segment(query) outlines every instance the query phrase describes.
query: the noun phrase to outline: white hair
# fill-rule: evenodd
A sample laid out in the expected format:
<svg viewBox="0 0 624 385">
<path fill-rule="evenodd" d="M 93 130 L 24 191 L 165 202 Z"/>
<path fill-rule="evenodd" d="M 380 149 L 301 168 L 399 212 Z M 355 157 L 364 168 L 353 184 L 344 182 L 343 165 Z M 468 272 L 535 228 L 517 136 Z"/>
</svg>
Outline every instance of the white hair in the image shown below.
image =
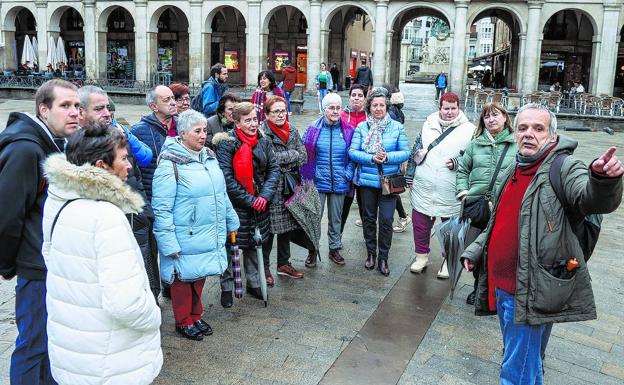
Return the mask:
<svg viewBox="0 0 624 385">
<path fill-rule="evenodd" d="M 191 128 L 201 122 L 205 127 L 207 124 L 207 120 L 203 114 L 191 109 L 185 111 L 178 115 L 176 127 L 180 136 L 183 132 L 185 134 L 189 132 Z"/>
<path fill-rule="evenodd" d="M 527 110 L 538 110 L 545 111 L 549 114 L 550 118 L 549 132 L 550 136 L 554 136 L 557 132 L 557 118 L 555 114 L 550 110 L 546 107 L 540 104 L 536 103 L 528 103 L 523 106 L 518 110 L 516 115 L 514 119 L 513 128 L 515 132 L 518 125 L 518 119 L 521 113 Z"/>
</svg>

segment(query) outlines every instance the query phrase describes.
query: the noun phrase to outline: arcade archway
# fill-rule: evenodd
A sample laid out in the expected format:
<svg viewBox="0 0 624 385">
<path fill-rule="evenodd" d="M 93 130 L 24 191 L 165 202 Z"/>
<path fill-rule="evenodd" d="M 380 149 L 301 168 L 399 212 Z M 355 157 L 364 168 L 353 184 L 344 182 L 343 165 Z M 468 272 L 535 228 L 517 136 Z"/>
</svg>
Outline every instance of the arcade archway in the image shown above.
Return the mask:
<svg viewBox="0 0 624 385">
<path fill-rule="evenodd" d="M 176 7 L 172 6 L 167 6 L 160 9 L 152 15 L 153 21 L 156 20 L 155 25 L 151 25 L 151 31 L 156 31 L 156 42 L 151 36 L 152 41 L 150 45 L 156 49 L 150 52 L 156 55 L 156 81 L 162 84 L 167 84 L 172 81 L 188 82 L 189 78 L 189 23 L 187 18 L 183 11 Z"/>
<path fill-rule="evenodd" d="M 106 28 L 104 32 L 98 32 L 99 47 L 98 51 L 101 55 L 100 60 L 100 76 L 102 76 L 104 71 L 107 79 L 135 79 L 135 58 L 136 52 L 135 45 L 134 20 L 129 11 L 122 7 L 118 6 L 114 6 L 104 11 L 100 17 L 101 19 L 100 24 L 104 24 Z M 105 44 L 105 49 L 102 51 L 102 44 Z"/>
<path fill-rule="evenodd" d="M 215 9 L 210 24 L 210 30 L 209 49 L 205 58 L 209 64 L 208 68 L 217 63 L 224 63 L 228 69 L 230 84 L 245 85 L 246 63 L 246 22 L 241 12 L 232 6 L 225 6 Z"/>
<path fill-rule="evenodd" d="M 308 23 L 306 17 L 300 10 L 292 6 L 285 5 L 275 8 L 269 16 L 267 16 L 268 24 L 265 30 L 269 33 L 262 39 L 264 47 L 262 52 L 266 54 L 265 63 L 261 66 L 274 72 L 278 81 L 281 77 L 282 69 L 286 60 L 290 61 L 297 66 L 297 83 L 306 84 L 308 73 L 307 75 L 308 35 L 307 37 Z M 251 79 L 248 81 L 252 82 L 255 80 Z"/>
</svg>

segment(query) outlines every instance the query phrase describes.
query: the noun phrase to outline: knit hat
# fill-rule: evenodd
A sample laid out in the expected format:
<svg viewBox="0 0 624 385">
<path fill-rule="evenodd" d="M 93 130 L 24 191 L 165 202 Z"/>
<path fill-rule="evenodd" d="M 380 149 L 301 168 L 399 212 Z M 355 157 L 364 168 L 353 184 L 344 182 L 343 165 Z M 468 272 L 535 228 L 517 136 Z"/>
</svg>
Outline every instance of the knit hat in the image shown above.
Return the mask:
<svg viewBox="0 0 624 385">
<path fill-rule="evenodd" d="M 342 100 L 340 96 L 336 93 L 330 92 L 332 93 L 328 93 L 322 100 L 322 104 L 321 102 L 322 108 L 323 110 L 328 106 L 331 104 L 337 104 L 342 105 Z"/>
<path fill-rule="evenodd" d="M 399 104 L 403 104 L 404 102 L 404 96 L 401 91 L 393 93 L 392 92 L 391 98 L 390 100 L 392 105 Z"/>
<path fill-rule="evenodd" d="M 109 108 L 108 108 L 110 112 L 114 112 L 115 110 L 115 105 L 113 101 L 110 97 L 109 95 L 108 100 L 108 102 Z"/>
</svg>

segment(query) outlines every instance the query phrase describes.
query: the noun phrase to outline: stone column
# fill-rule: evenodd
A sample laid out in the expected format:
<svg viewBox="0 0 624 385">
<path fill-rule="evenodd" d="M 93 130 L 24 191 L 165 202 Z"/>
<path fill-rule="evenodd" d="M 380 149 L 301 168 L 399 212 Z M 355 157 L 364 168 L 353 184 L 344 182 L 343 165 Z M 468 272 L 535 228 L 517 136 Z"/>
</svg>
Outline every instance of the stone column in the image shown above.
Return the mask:
<svg viewBox="0 0 624 385">
<path fill-rule="evenodd" d="M 97 49 L 96 56 L 97 60 L 96 75 L 97 78 L 107 78 L 107 27 L 100 28 L 100 26 L 96 26 L 95 36 Z"/>
<path fill-rule="evenodd" d="M 397 60 L 401 61 L 399 56 L 398 58 L 397 55 L 400 55 L 400 51 L 396 53 L 395 57 L 392 56 L 393 44 L 393 38 L 394 32 L 391 30 L 386 30 L 386 49 L 384 53 L 386 60 L 386 68 L 391 69 L 386 71 L 385 72 L 385 76 L 383 82 L 386 83 L 395 83 L 391 80 L 391 76 L 395 75 L 395 69 Z"/>
<path fill-rule="evenodd" d="M 387 22 L 388 0 L 376 0 L 377 5 L 376 8 L 375 22 L 374 45 L 373 68 L 372 67 L 374 85 L 381 85 L 386 79 L 387 55 L 387 36 L 386 32 L 387 28 Z"/>
<path fill-rule="evenodd" d="M 4 52 L 4 56 L 2 64 L 4 70 L 17 70 L 19 67 L 20 55 L 14 52 L 14 47 L 13 43 L 15 40 L 15 33 L 16 27 L 3 29 Z M 17 56 L 17 62 L 13 60 Z"/>
<path fill-rule="evenodd" d="M 97 78 L 98 59 L 96 54 L 97 50 L 96 33 L 96 15 L 95 0 L 83 0 L 84 4 L 84 24 L 83 31 L 84 35 L 85 53 L 91 53 L 91 55 L 85 55 L 85 73 L 87 78 Z"/>
<path fill-rule="evenodd" d="M 518 36 L 517 60 L 516 79 L 516 90 L 518 91 L 523 89 L 524 59 L 524 52 L 526 45 L 526 33 L 519 33 Z"/>
<path fill-rule="evenodd" d="M 330 31 L 328 30 L 322 29 L 321 32 L 321 41 L 320 39 L 321 44 L 320 57 L 320 62 L 325 62 L 327 66 L 328 71 L 331 67 L 332 63 L 329 62 L 329 35 Z"/>
<path fill-rule="evenodd" d="M 190 83 L 202 84 L 203 76 L 203 67 L 205 62 L 203 59 L 203 45 L 202 32 L 203 28 L 202 23 L 202 0 L 189 0 L 190 7 L 189 34 L 189 79 Z"/>
<path fill-rule="evenodd" d="M 582 82 L 587 91 L 595 94 L 596 90 L 599 67 L 598 63 L 600 59 L 599 56 L 601 49 L 601 35 L 592 35 L 592 52 L 589 77 L 586 85 L 584 81 Z"/>
<path fill-rule="evenodd" d="M 453 39 L 451 52 L 450 73 L 450 91 L 455 92 L 458 96 L 462 97 L 464 92 L 464 85 L 467 74 L 466 61 L 467 59 L 466 54 L 467 26 L 466 28 L 467 18 L 467 9 L 471 0 L 455 0 L 455 14 Z"/>
<path fill-rule="evenodd" d="M 310 16 L 308 32 L 307 80 L 307 90 L 311 91 L 316 90 L 315 77 L 320 68 L 321 58 L 321 0 L 310 0 Z"/>
<path fill-rule="evenodd" d="M 536 90 L 538 85 L 539 60 L 541 55 L 541 45 L 539 40 L 543 37 L 540 28 L 541 13 L 543 4 L 543 0 L 528 0 L 528 24 L 526 38 L 524 46 L 524 64 L 522 88 L 523 92 L 528 93 Z"/>
<path fill-rule="evenodd" d="M 136 13 L 134 16 L 135 28 L 134 26 L 135 44 L 135 64 L 136 80 L 143 81 L 148 81 L 150 78 L 151 67 L 152 60 L 149 59 L 156 53 L 148 52 L 148 31 L 147 8 L 147 0 L 135 0 Z"/>
<path fill-rule="evenodd" d="M 592 86 L 595 90 L 595 94 L 605 93 L 612 96 L 616 71 L 618 46 L 619 32 L 617 28 L 619 24 L 618 22 L 620 9 L 621 5 L 611 4 L 604 4 L 601 42 L 601 48 L 598 55 L 597 70 Z"/>
<path fill-rule="evenodd" d="M 49 21 L 47 15 L 47 1 L 35 1 L 36 11 L 37 36 L 38 44 L 38 53 L 39 67 L 41 71 L 45 70 L 47 65 L 48 37 L 48 25 Z"/>
<path fill-rule="evenodd" d="M 246 61 L 246 82 L 248 87 L 254 87 L 257 82 L 257 75 L 260 71 L 261 66 L 261 62 L 263 55 L 261 55 L 260 34 L 262 20 L 260 18 L 261 14 L 260 10 L 261 4 L 261 0 L 248 0 L 248 13 L 246 33 L 246 58 L 242 59 Z"/>
<path fill-rule="evenodd" d="M 203 47 L 201 59 L 203 63 L 202 82 L 206 80 L 210 77 L 211 62 L 212 52 L 212 29 L 210 28 L 206 30 L 206 32 L 202 34 Z M 244 62 L 244 56 L 239 59 Z"/>
</svg>

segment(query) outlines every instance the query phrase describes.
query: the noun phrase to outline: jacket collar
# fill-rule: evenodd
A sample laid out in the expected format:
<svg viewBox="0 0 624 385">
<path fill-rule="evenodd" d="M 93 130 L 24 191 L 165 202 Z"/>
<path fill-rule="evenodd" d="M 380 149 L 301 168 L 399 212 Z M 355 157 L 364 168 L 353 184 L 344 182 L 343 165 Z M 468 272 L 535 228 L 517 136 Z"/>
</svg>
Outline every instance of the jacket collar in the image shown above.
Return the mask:
<svg viewBox="0 0 624 385">
<path fill-rule="evenodd" d="M 80 166 L 74 165 L 67 161 L 64 154 L 56 154 L 48 157 L 44 164 L 44 169 L 50 184 L 49 195 L 55 195 L 61 199 L 67 199 L 82 198 L 109 202 L 120 208 L 125 213 L 141 213 L 144 201 L 140 194 L 133 191 L 130 186 L 114 175 L 103 169 L 87 164 Z"/>
</svg>

